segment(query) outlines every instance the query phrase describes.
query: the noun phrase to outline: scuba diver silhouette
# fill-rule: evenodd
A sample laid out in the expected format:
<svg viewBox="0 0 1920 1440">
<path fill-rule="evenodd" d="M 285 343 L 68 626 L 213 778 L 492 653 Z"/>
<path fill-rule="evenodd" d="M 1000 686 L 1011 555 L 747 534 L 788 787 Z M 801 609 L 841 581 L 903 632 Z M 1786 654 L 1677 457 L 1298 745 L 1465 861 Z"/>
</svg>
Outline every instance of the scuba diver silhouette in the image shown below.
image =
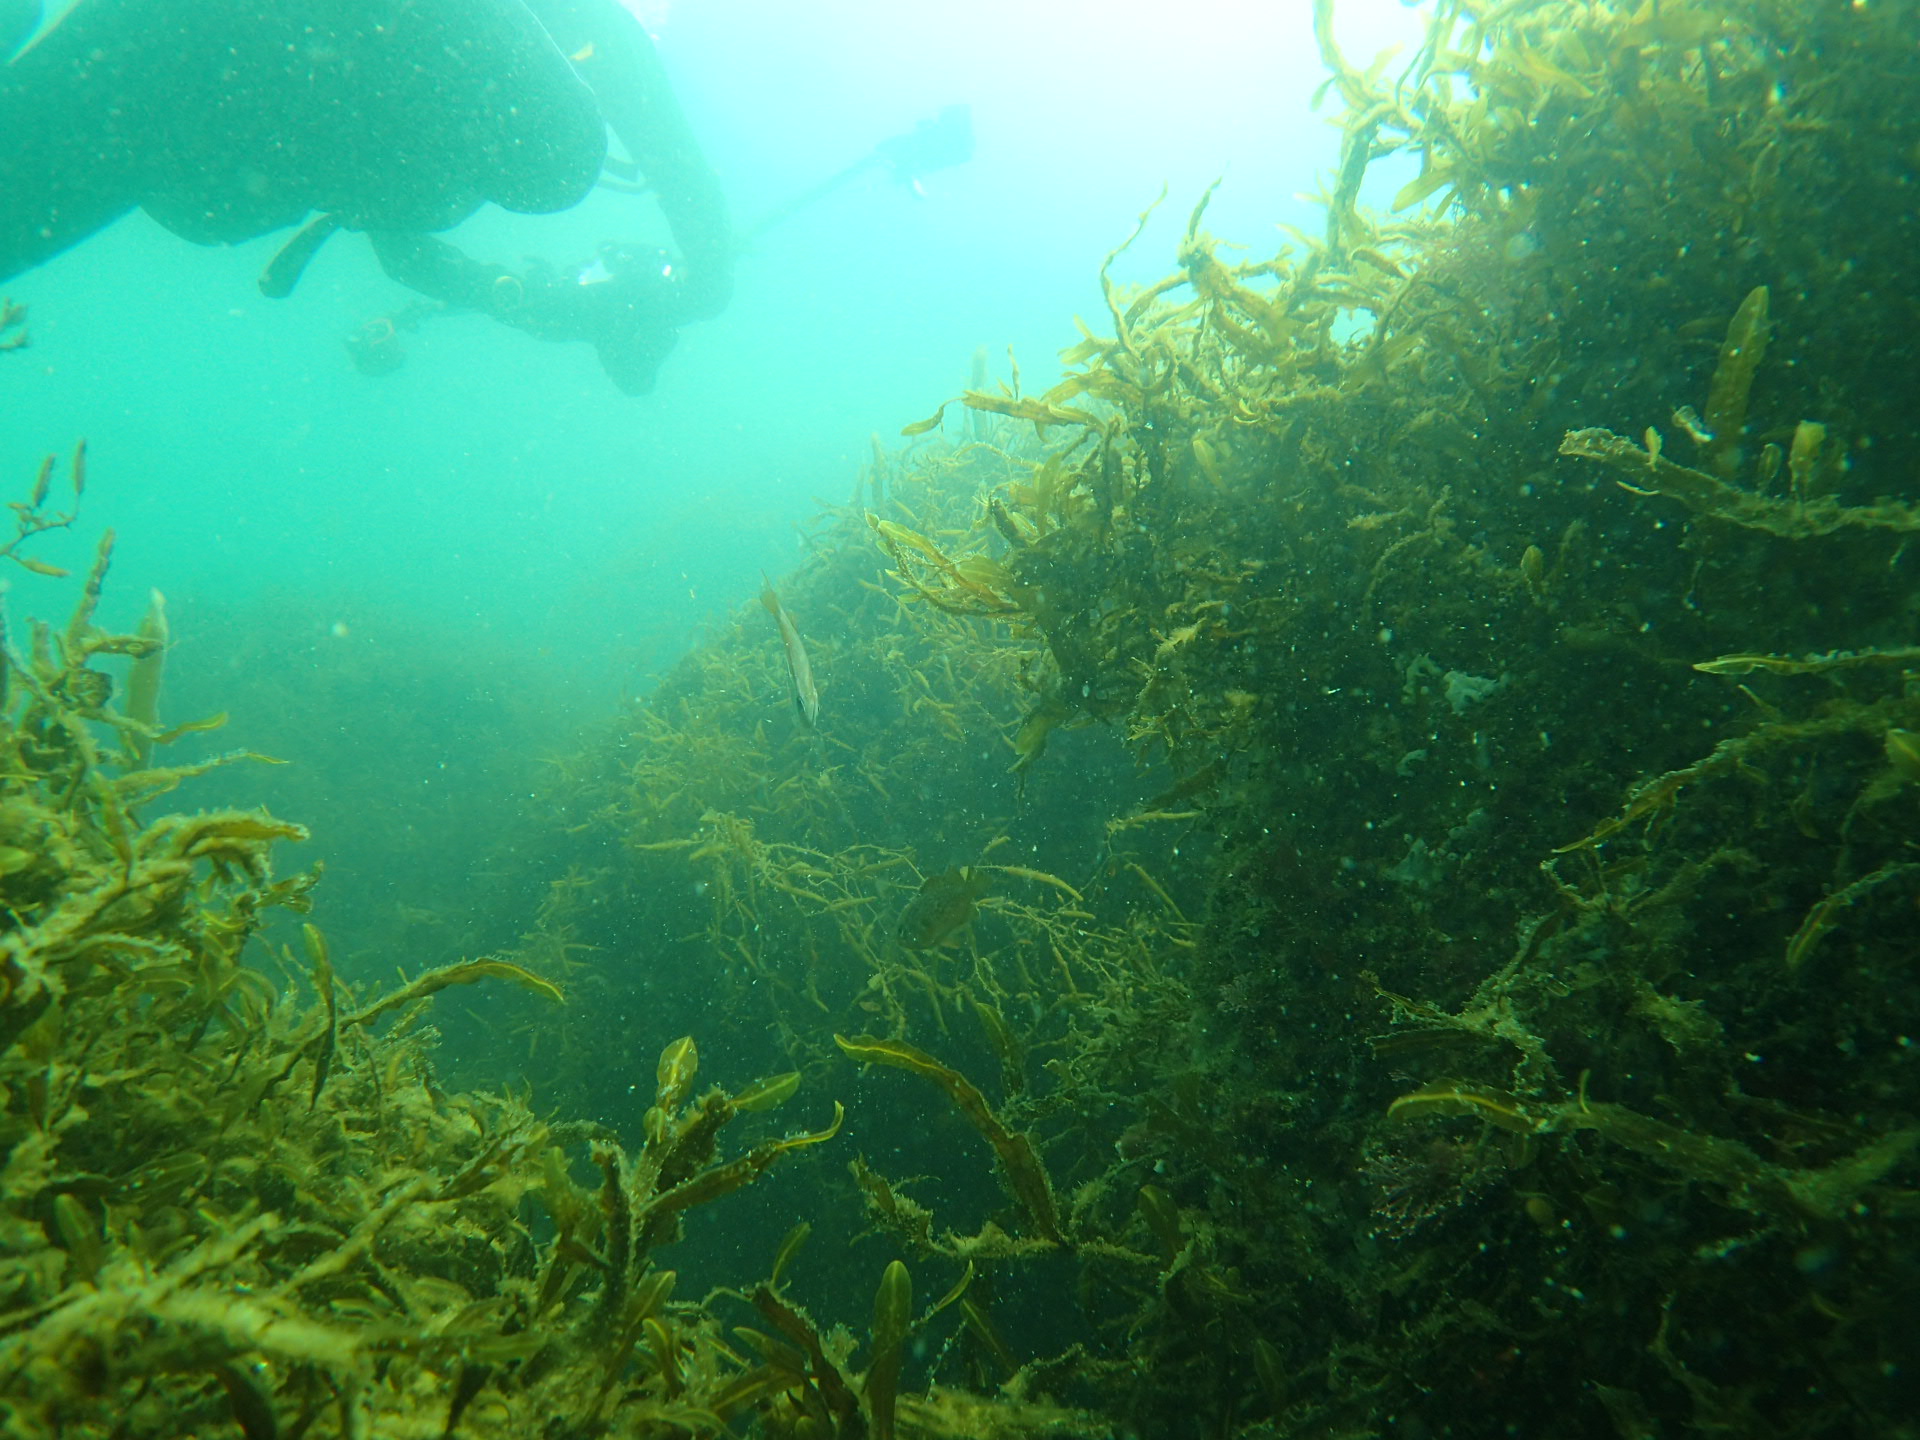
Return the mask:
<svg viewBox="0 0 1920 1440">
<path fill-rule="evenodd" d="M 448 296 L 448 302 L 418 302 L 369 320 L 347 339 L 348 352 L 355 366 L 368 375 L 387 374 L 405 362 L 401 334 L 449 311 L 453 291 L 462 293 L 464 308 L 485 309 L 502 295 L 512 303 L 523 329 L 565 339 L 584 314 L 605 314 L 608 302 L 644 312 L 659 292 L 649 284 L 652 276 L 671 276 L 674 262 L 664 249 L 607 243 L 588 261 L 563 273 L 539 263 L 519 277 L 493 267 L 465 267 L 440 283 L 407 281 L 419 289 Z M 738 250 L 745 254 L 765 233 L 872 171 L 884 171 L 893 182 L 923 196 L 922 176 L 967 162 L 973 153 L 970 107 L 956 103 L 907 132 L 884 141 L 863 158 L 768 210 L 740 236 Z M 400 244 L 376 235 L 374 241 L 391 273 L 404 274 L 413 264 L 437 265 L 435 242 Z M 660 332 L 643 326 L 630 333 L 623 352 L 600 351 L 603 367 L 619 381 L 622 364 L 646 363 L 645 338 Z M 537 306 L 521 303 L 523 288 L 538 285 L 542 298 Z M 640 188 L 621 181 L 602 179 L 610 188 L 630 190 Z M 297 239 L 282 255 L 297 251 Z"/>
<path fill-rule="evenodd" d="M 196 244 L 229 244 L 304 224 L 259 278 L 264 294 L 286 296 L 326 239 L 341 229 L 366 233 L 385 272 L 442 306 L 478 311 L 543 338 L 592 342 L 615 385 L 631 394 L 649 390 L 682 325 L 720 313 L 731 295 L 734 246 L 724 196 L 678 107 L 645 29 L 617 0 L 80 0 L 0 69 L 0 282 L 49 260 L 137 208 Z M 681 253 L 608 246 L 590 265 L 565 272 L 538 265 L 521 272 L 474 260 L 436 236 L 491 203 L 516 213 L 547 214 L 577 205 L 601 178 L 610 128 L 632 163 L 618 168 L 644 177 Z M 0 0 L 0 58 L 37 27 L 39 5 Z"/>
</svg>

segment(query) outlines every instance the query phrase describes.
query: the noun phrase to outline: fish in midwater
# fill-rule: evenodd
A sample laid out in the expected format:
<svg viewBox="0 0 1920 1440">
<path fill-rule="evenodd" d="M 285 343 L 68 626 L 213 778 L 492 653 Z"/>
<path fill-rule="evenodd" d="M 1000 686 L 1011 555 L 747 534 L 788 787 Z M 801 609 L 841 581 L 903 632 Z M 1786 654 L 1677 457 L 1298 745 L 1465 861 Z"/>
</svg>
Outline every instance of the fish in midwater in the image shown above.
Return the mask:
<svg viewBox="0 0 1920 1440">
<path fill-rule="evenodd" d="M 818 726 L 819 698 L 809 660 L 796 625 L 791 615 L 781 604 L 770 582 L 763 572 L 762 604 L 775 619 L 783 643 L 791 681 L 794 703 L 801 718 L 810 727 Z"/>
<path fill-rule="evenodd" d="M 977 902 L 990 889 L 987 879 L 976 868 L 952 868 L 926 878 L 918 893 L 901 914 L 896 930 L 896 938 L 903 947 L 910 950 L 931 949 L 941 944 L 973 920 Z"/>
</svg>

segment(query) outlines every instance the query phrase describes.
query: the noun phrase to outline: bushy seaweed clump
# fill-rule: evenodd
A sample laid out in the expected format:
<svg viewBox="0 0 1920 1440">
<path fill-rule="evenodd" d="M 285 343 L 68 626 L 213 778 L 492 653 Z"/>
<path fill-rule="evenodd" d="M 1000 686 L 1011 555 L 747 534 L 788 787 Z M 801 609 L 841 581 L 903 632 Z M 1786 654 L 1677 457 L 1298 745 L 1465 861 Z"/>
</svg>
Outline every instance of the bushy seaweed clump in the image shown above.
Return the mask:
<svg viewBox="0 0 1920 1440">
<path fill-rule="evenodd" d="M 154 716 L 165 631 L 156 610 L 134 635 L 112 634 L 93 624 L 112 546 L 108 536 L 65 630 L 35 624 L 26 653 L 0 643 L 0 1273 L 0 1432 L 22 1440 L 225 1434 L 271 1437 L 529 1436 L 806 1435 L 983 1435 L 1002 1423 L 1084 1433 L 1078 1417 L 1036 1406 L 985 1406 L 960 1393 L 897 1397 L 901 1350 L 919 1323 L 904 1266 L 884 1270 L 864 1367 L 848 1334 L 822 1335 L 780 1284 L 796 1235 L 762 1284 L 703 1301 L 674 1298 L 676 1274 L 657 1260 L 689 1212 L 752 1183 L 786 1154 L 831 1140 L 840 1128 L 768 1138 L 723 1159 L 721 1131 L 793 1097 L 798 1074 L 696 1096 L 693 1040 L 668 1045 L 633 1133 L 538 1118 L 519 1094 L 447 1094 L 434 1080 L 427 1009 L 447 987 L 503 978 L 559 1002 L 553 982 L 494 956 L 429 970 L 379 996 L 361 995 L 335 975 L 324 936 L 308 923 L 295 952 L 262 936 L 271 910 L 309 911 L 314 874 L 273 878 L 269 849 L 305 832 L 262 812 L 147 813 L 185 780 L 242 756 L 164 767 L 152 756 L 201 724 L 162 729 Z M 0 555 L 44 576 L 61 573 L 22 549 L 40 531 L 71 524 L 77 511 L 49 508 L 50 461 Z M 132 663 L 122 702 L 101 660 L 118 655 Z M 720 1306 L 764 1328 L 723 1329 Z M 84 450 L 71 469 L 76 503 L 84 485 Z"/>
<path fill-rule="evenodd" d="M 869 1163 L 848 1195 L 907 1251 L 969 1260 L 978 1311 L 936 1364 L 1089 1392 L 1153 1433 L 1510 1433 L 1902 1434 L 1901 1378 L 1920 1358 L 1894 1316 L 1920 1276 L 1911 1230 L 1919 983 L 1911 966 L 1920 721 L 1912 541 L 1920 527 L 1911 184 L 1920 75 L 1907 6 L 1694 2 L 1441 5 L 1419 54 L 1360 73 L 1320 34 L 1347 127 L 1324 235 L 1270 261 L 1227 263 L 1192 214 L 1177 273 L 1137 293 L 1109 286 L 1109 330 L 1069 351 L 1070 377 L 1042 396 L 976 384 L 962 432 L 924 421 L 906 456 L 881 455 L 786 597 L 814 646 L 823 715 L 816 735 L 780 715 L 779 651 L 763 615 L 744 614 L 566 776 L 573 868 L 528 945 L 620 951 L 645 936 L 646 979 L 584 959 L 583 985 L 689 1014 L 720 984 L 745 1035 L 769 1024 L 796 1069 L 826 1071 L 841 1050 L 934 1078 L 1001 1169 L 1002 1207 L 876 1092 L 871 1133 L 990 1227 L 958 1236 Z M 958 865 L 992 883 L 946 944 L 921 948 L 897 924 L 919 888 Z M 1422 164 L 1384 217 L 1359 204 L 1369 165 L 1396 152 Z M 571 1032 L 555 1071 L 589 1089 L 593 1037 Z M 1023 1334 L 1002 1345 L 985 1311 L 1014 1292 Z M 993 1100 L 960 1072 L 1000 1074 Z"/>
<path fill-rule="evenodd" d="M 9 667 L 0 868 L 7 901 L 1 1383 L 17 1432 L 175 1433 L 197 1423 L 268 1434 L 1097 1433 L 1090 1406 L 1144 1434 L 1910 1434 L 1914 1249 L 1915 806 L 1920 794 L 1920 649 L 1909 547 L 1919 525 L 1910 186 L 1920 74 L 1905 7 L 1760 0 L 1617 4 L 1442 4 L 1419 54 L 1362 74 L 1318 24 L 1347 128 L 1324 235 L 1267 262 L 1225 262 L 1193 213 L 1175 275 L 1137 292 L 1108 286 L 1109 322 L 1046 395 L 977 381 L 951 434 L 937 416 L 875 462 L 781 598 L 813 652 L 820 728 L 787 710 L 782 635 L 754 608 L 555 777 L 548 900 L 515 954 L 432 972 L 380 999 L 341 986 L 314 931 L 274 981 L 239 958 L 267 908 L 304 904 L 308 882 L 270 878 L 264 854 L 292 829 L 257 815 L 141 816 L 186 771 L 151 765 L 165 734 L 144 704 L 115 707 L 91 658 L 150 655 L 154 638 L 96 631 L 97 568 L 73 623 Z M 737 1189 L 825 1130 L 718 1155 L 719 1128 L 802 1084 L 849 1097 L 846 1174 L 814 1167 L 782 1194 L 813 1221 L 823 1314 L 873 1313 L 865 1354 L 784 1297 L 796 1229 L 751 1291 L 676 1301 L 657 1254 L 690 1208 Z M 420 1005 L 447 984 L 492 976 L 582 999 L 524 1027 L 551 1096 L 630 1131 L 534 1118 L 523 1100 L 439 1092 Z M 667 1047 L 645 1106 L 629 1074 L 640 1030 L 708 1035 L 774 1079 L 694 1100 L 691 1043 Z M 1391 152 L 1422 160 L 1386 217 L 1359 204 L 1369 165 Z M 908 1261 L 942 1293 L 916 1310 Z"/>
</svg>

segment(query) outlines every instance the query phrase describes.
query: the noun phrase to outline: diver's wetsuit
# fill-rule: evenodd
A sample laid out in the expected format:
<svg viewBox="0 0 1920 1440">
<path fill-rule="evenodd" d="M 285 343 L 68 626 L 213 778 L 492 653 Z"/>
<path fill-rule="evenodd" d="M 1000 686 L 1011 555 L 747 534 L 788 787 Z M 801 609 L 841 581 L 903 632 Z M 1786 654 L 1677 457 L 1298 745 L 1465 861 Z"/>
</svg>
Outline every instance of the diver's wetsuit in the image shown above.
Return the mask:
<svg viewBox="0 0 1920 1440">
<path fill-rule="evenodd" d="M 688 319 L 711 318 L 725 308 L 732 291 L 733 239 L 725 197 L 676 101 L 667 75 L 643 26 L 616 0 L 524 0 L 588 84 L 610 129 L 646 179 L 682 253 L 675 273 L 679 303 Z"/>
<path fill-rule="evenodd" d="M 609 377 L 627 394 L 646 393 L 683 324 L 720 313 L 732 295 L 732 239 L 725 199 L 672 95 L 666 75 L 643 28 L 616 0 L 523 0 L 591 89 L 608 125 L 646 178 L 682 252 L 679 263 L 661 264 L 635 253 L 590 284 L 538 265 L 523 273 L 470 259 L 452 245 L 422 233 L 369 233 L 386 272 L 404 285 L 460 309 L 478 310 L 542 338 L 591 341 Z"/>
<path fill-rule="evenodd" d="M 673 100 L 646 34 L 616 0 L 83 0 L 0 72 L 0 282 L 48 260 L 137 207 L 196 243 L 237 243 L 324 213 L 341 228 L 368 231 L 395 276 L 448 303 L 465 304 L 474 278 L 457 252 L 425 237 L 459 223 L 488 201 L 522 213 L 551 213 L 578 204 L 600 176 L 609 123 L 652 183 L 687 261 L 645 307 L 614 303 L 595 316 L 576 297 L 547 319 L 480 306 L 537 333 L 596 341 L 644 322 L 668 328 L 653 347 L 663 354 L 675 324 L 718 312 L 730 292 L 730 249 L 725 203 Z M 623 388 L 646 388 L 652 367 L 620 379 Z"/>
</svg>

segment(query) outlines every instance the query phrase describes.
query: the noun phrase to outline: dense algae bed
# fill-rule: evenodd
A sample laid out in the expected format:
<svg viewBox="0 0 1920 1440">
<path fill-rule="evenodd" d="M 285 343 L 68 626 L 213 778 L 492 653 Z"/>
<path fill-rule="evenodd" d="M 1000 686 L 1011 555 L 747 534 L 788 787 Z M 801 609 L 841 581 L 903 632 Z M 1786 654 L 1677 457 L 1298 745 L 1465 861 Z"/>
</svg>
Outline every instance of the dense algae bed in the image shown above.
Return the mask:
<svg viewBox="0 0 1920 1440">
<path fill-rule="evenodd" d="M 811 639 L 823 702 L 818 733 L 787 717 L 777 636 L 755 608 L 557 773 L 538 862 L 549 897 L 514 951 L 371 994 L 338 983 L 319 931 L 253 966 L 242 953 L 270 910 L 308 904 L 306 879 L 273 880 L 266 852 L 296 829 L 256 814 L 160 816 L 177 775 L 86 678 L 99 656 L 146 649 L 76 619 L 12 651 L 0 796 L 5 905 L 0 1402 L 13 1435 L 1216 1435 L 1893 1436 L 1914 1434 L 1920 896 L 1920 623 L 1909 548 L 1920 523 L 1914 6 L 1797 3 L 1521 4 L 1445 6 L 1426 52 L 1363 76 L 1328 52 L 1348 131 L 1326 235 L 1273 262 L 1234 263 L 1194 224 L 1166 284 L 1122 293 L 1054 392 L 972 391 L 963 421 L 876 461 L 782 596 Z M 436 990 L 519 981 L 539 1093 L 449 1093 L 430 1067 Z M 1423 160 L 1393 215 L 1356 207 L 1365 166 L 1396 148 Z M 744 1083 L 698 1095 L 692 1030 Z M 945 909 L 899 930 L 925 879 L 952 874 Z M 682 1221 L 715 1291 L 675 1284 Z"/>
</svg>

